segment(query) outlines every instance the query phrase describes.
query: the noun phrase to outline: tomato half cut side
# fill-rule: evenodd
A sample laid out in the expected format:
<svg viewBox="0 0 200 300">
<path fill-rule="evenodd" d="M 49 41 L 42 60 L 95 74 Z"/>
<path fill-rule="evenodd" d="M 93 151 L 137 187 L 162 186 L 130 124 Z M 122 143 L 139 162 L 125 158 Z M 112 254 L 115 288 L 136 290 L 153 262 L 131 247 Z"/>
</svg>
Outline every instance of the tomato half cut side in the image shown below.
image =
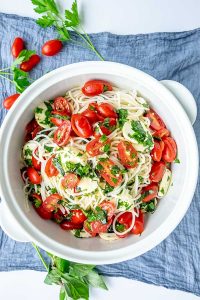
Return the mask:
<svg viewBox="0 0 200 300">
<path fill-rule="evenodd" d="M 35 169 L 40 171 L 41 169 L 41 163 L 38 159 L 34 158 L 36 157 L 32 155 L 32 164 Z M 36 154 L 38 150 L 38 149 L 37 147 L 34 151 L 34 154 Z"/>
<path fill-rule="evenodd" d="M 70 221 L 74 224 L 83 224 L 83 223 L 87 218 L 83 212 L 83 211 L 79 209 L 75 209 L 70 211 L 71 215 L 71 217 Z"/>
<path fill-rule="evenodd" d="M 148 113 L 147 111 L 146 117 L 148 117 L 150 121 L 150 128 L 154 129 L 152 130 L 157 130 L 157 131 L 162 129 L 166 127 L 165 124 L 159 115 L 152 109 L 150 109 Z"/>
<path fill-rule="evenodd" d="M 65 115 L 69 115 L 70 117 L 71 113 L 71 110 L 69 102 L 66 98 L 62 97 L 58 97 L 54 99 L 53 106 L 53 110 L 57 112 L 61 112 Z"/>
<path fill-rule="evenodd" d="M 42 219 L 48 220 L 52 218 L 52 213 L 47 211 L 44 207 L 43 204 L 41 196 L 39 194 L 33 193 L 31 196 L 31 200 L 33 204 L 33 206 L 35 210 Z"/>
<path fill-rule="evenodd" d="M 137 152 L 130 142 L 126 141 L 121 141 L 118 145 L 118 152 L 119 158 L 122 164 L 127 168 L 134 168 L 137 166 L 138 162 L 138 156 Z"/>
<path fill-rule="evenodd" d="M 72 128 L 77 135 L 84 138 L 88 138 L 93 135 L 93 130 L 88 120 L 85 116 L 78 114 L 74 114 L 73 116 L 72 114 L 71 122 Z"/>
<path fill-rule="evenodd" d="M 94 111 L 89 109 L 86 109 L 86 110 L 82 112 L 82 115 L 86 117 L 90 123 L 90 124 L 97 123 L 95 122 L 99 121 L 98 115 L 97 112 Z"/>
<path fill-rule="evenodd" d="M 68 120 L 64 121 L 63 122 L 54 133 L 53 141 L 60 147 L 67 145 L 68 142 L 70 137 L 71 129 L 71 122 Z"/>
<path fill-rule="evenodd" d="M 160 161 L 162 157 L 162 153 L 164 148 L 164 142 L 162 141 L 155 141 L 154 139 L 154 147 L 151 152 L 151 156 L 154 161 L 158 162 Z"/>
<path fill-rule="evenodd" d="M 40 184 L 42 180 L 42 178 L 40 174 L 35 170 L 36 169 L 32 167 L 28 167 L 27 170 L 27 174 L 31 183 L 34 184 Z"/>
<path fill-rule="evenodd" d="M 116 172 L 116 167 L 114 162 L 112 160 L 108 159 L 104 161 L 100 161 L 99 164 L 101 166 L 99 172 L 100 174 L 104 179 L 107 183 L 113 187 L 115 187 L 121 184 L 122 180 L 122 175 L 119 169 L 118 171 L 118 168 Z"/>
<path fill-rule="evenodd" d="M 116 205 L 111 201 L 107 201 L 105 200 L 99 204 L 99 206 L 102 210 L 106 211 L 107 215 L 107 219 L 109 220 L 112 219 L 112 218 L 114 214 L 116 209 Z"/>
<path fill-rule="evenodd" d="M 176 159 L 177 153 L 177 146 L 175 140 L 171 137 L 164 137 L 163 140 L 164 144 L 164 148 L 162 158 L 165 162 L 171 163 L 172 162 Z"/>
<path fill-rule="evenodd" d="M 89 96 L 95 96 L 100 94 L 106 91 L 112 91 L 112 87 L 110 83 L 106 81 L 102 80 L 91 80 L 87 82 L 86 82 L 82 88 L 82 91 L 84 95 Z"/>
<path fill-rule="evenodd" d="M 43 207 L 47 210 L 45 211 L 51 212 L 56 211 L 59 207 L 60 204 L 57 203 L 61 200 L 62 200 L 62 198 L 59 194 L 55 193 L 57 194 L 52 194 L 46 198 L 44 202 L 43 203 Z"/>
<path fill-rule="evenodd" d="M 110 145 L 110 140 L 107 138 L 103 136 L 100 136 L 92 140 L 88 143 L 87 142 L 86 148 L 86 152 L 92 157 L 96 156 L 102 153 L 107 152 L 105 147 L 108 147 L 108 150 Z M 107 145 L 109 146 L 106 146 Z"/>
<path fill-rule="evenodd" d="M 74 173 L 66 173 L 61 182 L 63 187 L 67 188 L 72 189 L 76 187 L 80 180 L 78 176 Z"/>
<path fill-rule="evenodd" d="M 131 233 L 137 235 L 141 234 L 144 230 L 144 214 L 140 211 L 142 210 L 139 210 L 139 214 L 138 218 L 136 215 L 135 219 L 135 223 L 132 229 L 131 228 Z"/>
<path fill-rule="evenodd" d="M 155 162 L 152 166 L 150 173 L 150 180 L 153 182 L 159 182 L 162 178 L 164 174 L 166 167 L 165 163 L 161 161 L 159 162 Z"/>
<path fill-rule="evenodd" d="M 50 157 L 46 163 L 45 168 L 45 172 L 49 178 L 50 177 L 56 176 L 60 173 L 59 172 L 56 167 L 55 167 L 53 163 L 53 159 L 55 158 L 55 155 L 54 155 Z"/>
<path fill-rule="evenodd" d="M 142 193 L 141 193 L 143 197 L 142 202 L 146 202 L 145 203 L 150 201 L 156 197 L 157 197 L 158 189 L 158 184 L 156 183 L 152 183 L 142 189 Z"/>
</svg>

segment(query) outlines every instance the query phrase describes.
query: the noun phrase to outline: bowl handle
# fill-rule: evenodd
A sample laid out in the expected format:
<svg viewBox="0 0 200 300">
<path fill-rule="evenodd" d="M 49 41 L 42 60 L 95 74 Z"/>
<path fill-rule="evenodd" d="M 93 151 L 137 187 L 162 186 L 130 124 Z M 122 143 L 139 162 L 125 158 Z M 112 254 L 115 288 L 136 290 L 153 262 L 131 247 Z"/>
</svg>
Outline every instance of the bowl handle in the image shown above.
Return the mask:
<svg viewBox="0 0 200 300">
<path fill-rule="evenodd" d="M 0 204 L 0 225 L 4 232 L 10 237 L 14 240 L 21 242 L 30 242 L 30 240 L 27 236 L 25 232 L 21 226 L 14 218 L 7 207 L 5 201 L 2 201 Z"/>
<path fill-rule="evenodd" d="M 196 119 L 197 115 L 197 106 L 194 98 L 190 91 L 183 85 L 178 82 L 171 80 L 163 80 L 161 81 L 160 81 L 177 99 L 180 103 L 184 109 L 192 125 L 193 125 Z"/>
</svg>

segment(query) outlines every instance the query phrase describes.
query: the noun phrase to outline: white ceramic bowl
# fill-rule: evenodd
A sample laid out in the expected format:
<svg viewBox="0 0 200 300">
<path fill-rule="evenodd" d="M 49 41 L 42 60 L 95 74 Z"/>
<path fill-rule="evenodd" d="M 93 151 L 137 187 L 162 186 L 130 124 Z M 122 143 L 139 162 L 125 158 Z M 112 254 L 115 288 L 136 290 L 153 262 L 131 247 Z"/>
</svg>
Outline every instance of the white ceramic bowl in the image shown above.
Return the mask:
<svg viewBox="0 0 200 300">
<path fill-rule="evenodd" d="M 7 115 L 1 130 L 0 153 L 0 163 L 1 185 L 3 202 L 0 209 L 2 226 L 10 235 L 18 240 L 33 241 L 46 250 L 76 262 L 100 264 L 117 262 L 132 258 L 144 253 L 154 247 L 168 236 L 181 220 L 186 212 L 192 199 L 195 189 L 198 171 L 198 153 L 196 140 L 191 123 L 183 108 L 170 91 L 159 82 L 150 76 L 138 70 L 128 66 L 110 62 L 85 62 L 66 66 L 50 72 L 32 84 L 19 98 Z M 19 160 L 21 148 L 24 142 L 24 128 L 33 116 L 34 109 L 39 102 L 65 94 L 66 90 L 78 85 L 82 85 L 86 81 L 93 78 L 104 79 L 119 87 L 130 89 L 134 87 L 138 89 L 142 95 L 148 99 L 151 105 L 163 119 L 178 144 L 178 154 L 181 164 L 173 164 L 173 184 L 166 197 L 161 200 L 155 213 L 149 216 L 142 236 L 131 235 L 127 238 L 112 242 L 108 242 L 99 238 L 78 239 L 69 233 L 60 229 L 57 225 L 50 221 L 43 221 L 32 208 L 27 214 L 24 205 L 23 183 L 20 176 Z M 195 120 L 196 108 L 192 96 L 184 87 L 172 82 L 171 87 L 176 95 L 181 101 L 185 100 L 191 100 L 192 113 L 190 117 Z M 170 82 L 164 82 L 170 89 Z M 184 104 L 187 110 L 187 101 Z"/>
</svg>

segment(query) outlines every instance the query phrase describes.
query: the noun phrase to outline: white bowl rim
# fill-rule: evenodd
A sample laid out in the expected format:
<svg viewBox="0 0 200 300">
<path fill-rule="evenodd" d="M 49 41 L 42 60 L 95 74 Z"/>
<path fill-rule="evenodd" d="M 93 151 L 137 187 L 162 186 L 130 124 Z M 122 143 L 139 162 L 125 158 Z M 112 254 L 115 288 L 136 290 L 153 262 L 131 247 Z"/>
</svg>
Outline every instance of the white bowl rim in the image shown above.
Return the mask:
<svg viewBox="0 0 200 300">
<path fill-rule="evenodd" d="M 113 62 L 88 61 L 73 64 L 61 67 L 46 74 L 37 80 L 29 87 L 25 91 L 18 99 L 9 112 L 6 117 L 1 128 L 0 143 L 0 171 L 2 175 L 1 188 L 3 199 L 7 199 L 12 198 L 12 201 L 6 202 L 6 205 L 13 216 L 22 226 L 30 240 L 36 243 L 42 248 L 59 256 L 70 259 L 73 261 L 84 263 L 105 264 L 120 262 L 135 257 L 144 253 L 156 246 L 170 234 L 179 223 L 185 214 L 192 200 L 197 181 L 198 173 L 198 150 L 196 138 L 190 122 L 185 112 L 174 96 L 163 86 L 155 79 L 151 76 L 135 68 L 126 65 Z M 120 74 L 121 76 L 129 78 L 136 73 L 140 81 L 144 81 L 147 86 L 159 91 L 159 95 L 164 95 L 168 97 L 169 104 L 173 104 L 174 108 L 178 113 L 184 126 L 185 134 L 190 136 L 190 143 L 189 147 L 194 149 L 191 158 L 191 167 L 193 174 L 193 179 L 188 190 L 183 188 L 182 194 L 184 199 L 183 204 L 178 211 L 174 209 L 162 225 L 156 230 L 143 240 L 134 245 L 130 245 L 123 248 L 106 251 L 97 252 L 93 251 L 84 251 L 59 244 L 43 234 L 36 228 L 31 223 L 28 219 L 23 218 L 23 213 L 12 204 L 15 199 L 14 194 L 9 187 L 9 180 L 6 165 L 7 163 L 6 148 L 9 143 L 9 135 L 6 141 L 5 134 L 11 135 L 15 122 L 15 116 L 21 108 L 20 105 L 24 98 L 32 94 L 36 87 L 41 91 L 45 89 L 45 82 L 54 78 L 54 76 L 61 74 L 67 71 L 71 75 L 64 78 L 76 75 L 92 73 L 104 73 L 107 70 L 106 74 L 110 72 L 114 74 L 113 70 Z M 2 154 L 5 153 L 4 160 Z M 132 251 L 134 246 L 134 254 Z M 13 123 L 10 122 L 11 118 Z"/>
</svg>

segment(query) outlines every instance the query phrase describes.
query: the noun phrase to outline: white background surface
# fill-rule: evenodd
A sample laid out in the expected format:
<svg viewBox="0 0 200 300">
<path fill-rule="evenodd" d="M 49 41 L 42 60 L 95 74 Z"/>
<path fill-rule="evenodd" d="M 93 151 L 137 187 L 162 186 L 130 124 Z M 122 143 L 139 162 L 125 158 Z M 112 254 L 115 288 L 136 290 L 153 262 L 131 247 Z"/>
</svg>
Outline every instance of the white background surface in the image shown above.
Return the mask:
<svg viewBox="0 0 200 300">
<path fill-rule="evenodd" d="M 119 34 L 128 34 L 143 33 L 161 31 L 180 31 L 193 29 L 200 26 L 200 0 L 79 0 L 80 9 L 84 20 L 84 26 L 87 32 L 91 32 L 108 31 Z M 0 272 L 0 298 L 8 300 L 14 299 L 19 300 L 42 300 L 46 299 L 51 300 L 58 300 L 58 287 L 43 285 L 44 273 L 29 271 L 16 271 L 7 273 L 5 272 Z M 159 300 L 194 300 L 200 298 L 190 294 L 178 291 L 168 290 L 162 287 L 158 287 L 131 280 L 120 278 L 105 278 L 110 292 L 105 292 L 97 289 L 92 291 L 91 300 L 116 300 L 126 298 L 137 299 L 144 300 L 148 299 Z M 36 17 L 30 0 L 0 0 L 0 12 L 13 13 L 25 16 Z M 60 5 L 64 7 L 69 6 L 72 1 L 59 0 Z"/>
</svg>

